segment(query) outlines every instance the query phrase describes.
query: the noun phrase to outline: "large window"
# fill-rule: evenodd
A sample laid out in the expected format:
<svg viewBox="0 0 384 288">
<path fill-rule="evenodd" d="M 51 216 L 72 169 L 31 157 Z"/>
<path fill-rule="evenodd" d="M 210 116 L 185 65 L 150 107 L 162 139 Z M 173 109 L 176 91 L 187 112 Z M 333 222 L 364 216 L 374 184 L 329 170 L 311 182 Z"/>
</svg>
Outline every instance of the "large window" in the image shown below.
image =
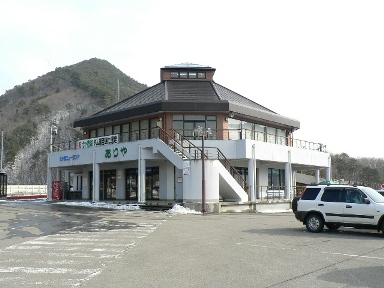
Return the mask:
<svg viewBox="0 0 384 288">
<path fill-rule="evenodd" d="M 285 171 L 284 169 L 280 169 L 268 168 L 268 186 L 271 187 L 280 187 L 285 186 Z"/>
<path fill-rule="evenodd" d="M 153 118 L 149 119 L 145 119 L 138 121 L 127 123 L 121 125 L 117 125 L 101 127 L 97 129 L 90 129 L 90 138 L 103 137 L 101 136 L 115 135 L 115 134 L 119 135 L 120 142 L 124 142 L 142 140 L 152 138 L 157 138 L 159 134 L 157 128 L 157 124 L 159 120 L 158 118 Z"/>
<path fill-rule="evenodd" d="M 159 190 L 159 167 L 146 167 L 145 186 L 146 200 L 156 200 L 160 199 Z M 138 171 L 136 168 L 126 169 L 126 200 L 138 200 Z"/>
<path fill-rule="evenodd" d="M 228 118 L 228 125 L 229 131 L 228 135 L 230 140 L 247 139 L 255 140 L 283 145 L 287 145 L 286 130 L 282 129 L 275 128 L 240 120 L 231 118 Z"/>
<path fill-rule="evenodd" d="M 212 135 L 211 133 L 207 139 L 216 139 L 217 121 L 216 116 L 212 115 L 173 115 L 173 128 L 189 139 L 195 139 L 198 137 L 195 132 L 195 129 L 199 126 L 203 128 L 211 128 Z"/>
</svg>

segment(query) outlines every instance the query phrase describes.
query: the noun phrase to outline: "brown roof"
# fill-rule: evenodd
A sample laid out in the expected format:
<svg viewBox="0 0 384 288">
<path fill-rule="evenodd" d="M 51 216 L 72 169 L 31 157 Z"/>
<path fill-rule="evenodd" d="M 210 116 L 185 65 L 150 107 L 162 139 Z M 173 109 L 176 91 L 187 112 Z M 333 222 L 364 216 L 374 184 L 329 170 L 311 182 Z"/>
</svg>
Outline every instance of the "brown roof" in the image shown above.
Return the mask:
<svg viewBox="0 0 384 288">
<path fill-rule="evenodd" d="M 91 126 L 103 123 L 116 121 L 161 112 L 185 112 L 204 111 L 228 113 L 230 111 L 243 116 L 253 119 L 257 119 L 283 126 L 287 126 L 296 129 L 300 127 L 300 123 L 296 120 L 285 117 L 213 81 L 174 81 L 170 80 L 161 82 L 122 101 L 99 112 L 88 117 L 74 121 L 74 127 L 82 127 Z"/>
</svg>

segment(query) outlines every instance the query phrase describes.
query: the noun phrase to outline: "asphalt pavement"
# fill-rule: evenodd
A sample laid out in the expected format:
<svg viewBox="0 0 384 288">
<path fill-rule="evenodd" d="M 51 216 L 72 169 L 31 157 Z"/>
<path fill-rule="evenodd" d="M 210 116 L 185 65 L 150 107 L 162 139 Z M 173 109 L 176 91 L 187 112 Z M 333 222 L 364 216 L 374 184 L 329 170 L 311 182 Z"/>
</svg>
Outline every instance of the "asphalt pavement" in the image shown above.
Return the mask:
<svg viewBox="0 0 384 288">
<path fill-rule="evenodd" d="M 54 207 L 50 204 L 39 204 L 19 206 L 1 203 L 0 208 L 0 287 L 283 287 L 382 287 L 384 282 L 384 238 L 378 231 L 346 228 L 313 234 L 306 231 L 305 227 L 295 219 L 293 213 L 234 213 L 212 214 L 169 214 L 165 212 L 96 210 L 88 208 Z"/>
</svg>

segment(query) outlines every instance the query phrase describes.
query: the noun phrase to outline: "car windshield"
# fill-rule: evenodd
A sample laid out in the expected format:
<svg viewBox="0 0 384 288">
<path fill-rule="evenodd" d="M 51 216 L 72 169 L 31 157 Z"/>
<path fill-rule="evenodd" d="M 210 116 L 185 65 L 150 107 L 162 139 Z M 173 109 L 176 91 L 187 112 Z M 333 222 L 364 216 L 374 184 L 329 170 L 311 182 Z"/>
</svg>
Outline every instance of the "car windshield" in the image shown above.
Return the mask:
<svg viewBox="0 0 384 288">
<path fill-rule="evenodd" d="M 374 202 L 379 203 L 384 203 L 384 196 L 380 194 L 380 193 L 373 189 L 369 187 L 361 187 L 361 190 L 369 196 Z"/>
</svg>

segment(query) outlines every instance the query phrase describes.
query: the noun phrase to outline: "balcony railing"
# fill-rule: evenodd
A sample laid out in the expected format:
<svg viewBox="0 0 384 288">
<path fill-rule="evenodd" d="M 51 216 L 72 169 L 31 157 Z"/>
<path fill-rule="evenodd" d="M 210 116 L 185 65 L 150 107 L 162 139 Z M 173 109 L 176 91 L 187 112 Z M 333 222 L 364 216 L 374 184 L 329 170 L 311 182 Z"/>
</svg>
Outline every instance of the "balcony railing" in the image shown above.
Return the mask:
<svg viewBox="0 0 384 288">
<path fill-rule="evenodd" d="M 285 195 L 286 191 L 289 188 L 286 186 L 256 186 L 257 201 L 271 201 L 284 200 L 286 199 Z M 289 199 L 292 199 L 297 196 L 301 196 L 301 195 L 304 190 L 306 186 L 293 186 L 292 185 L 290 194 Z"/>
<path fill-rule="evenodd" d="M 303 140 L 295 139 L 289 137 L 276 135 L 258 131 L 245 129 L 226 129 L 222 130 L 216 129 L 211 129 L 212 133 L 205 139 L 210 140 L 238 140 L 245 139 L 287 146 L 304 149 L 313 150 L 321 152 L 327 152 L 326 145 L 319 143 L 311 142 Z M 161 128 L 157 127 L 138 131 L 132 131 L 119 134 L 119 142 L 131 142 L 148 139 L 159 138 L 159 132 Z M 75 141 L 70 141 L 55 143 L 53 142 L 52 151 L 56 151 L 76 149 L 77 140 Z M 184 135 L 185 138 L 189 140 L 197 140 L 200 138 L 195 134 L 194 130 L 176 130 L 180 135 Z"/>
</svg>

